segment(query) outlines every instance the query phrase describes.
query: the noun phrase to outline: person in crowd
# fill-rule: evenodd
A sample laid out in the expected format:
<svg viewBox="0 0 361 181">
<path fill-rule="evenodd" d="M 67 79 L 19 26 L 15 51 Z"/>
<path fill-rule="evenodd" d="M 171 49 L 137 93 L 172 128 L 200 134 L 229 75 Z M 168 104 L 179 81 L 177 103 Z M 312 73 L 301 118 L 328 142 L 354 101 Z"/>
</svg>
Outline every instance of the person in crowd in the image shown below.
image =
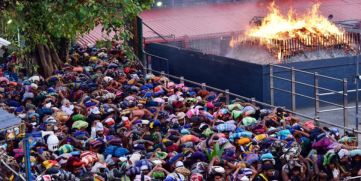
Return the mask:
<svg viewBox="0 0 361 181">
<path fill-rule="evenodd" d="M 30 136 L 30 157 L 32 177 L 39 181 L 57 180 L 142 181 L 273 181 L 341 180 L 347 177 L 361 176 L 361 149 L 357 147 L 356 135 L 346 132 L 342 135 L 337 128 L 320 127 L 311 120 L 303 120 L 282 108 L 265 108 L 240 99 L 225 102 L 225 95 L 197 87 L 193 87 L 170 79 L 163 75 L 146 73 L 138 62 L 128 60 L 116 44 L 111 49 L 76 46 L 72 48 L 70 59 L 60 70 L 56 70 L 52 76 L 45 78 L 39 75 L 18 76 L 10 63 L 2 67 L 0 78 L 0 107 L 22 119 L 25 125 L 25 133 Z M 21 131 L 13 129 L 0 133 L 0 138 L 5 141 L 0 147 L 0 152 L 11 167 L 21 173 L 25 172 L 25 157 Z M 18 177 L 5 170 L 0 176 L 9 180 L 14 180 Z"/>
</svg>

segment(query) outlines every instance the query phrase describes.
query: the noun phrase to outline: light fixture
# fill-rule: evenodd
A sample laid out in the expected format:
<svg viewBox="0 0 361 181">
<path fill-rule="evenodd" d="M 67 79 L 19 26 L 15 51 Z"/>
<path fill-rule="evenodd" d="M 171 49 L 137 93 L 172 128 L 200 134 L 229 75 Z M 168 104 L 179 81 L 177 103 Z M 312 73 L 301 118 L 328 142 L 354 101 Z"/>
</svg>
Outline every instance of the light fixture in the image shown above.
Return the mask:
<svg viewBox="0 0 361 181">
<path fill-rule="evenodd" d="M 161 7 L 163 5 L 162 1 L 157 1 L 156 5 L 157 7 Z"/>
</svg>

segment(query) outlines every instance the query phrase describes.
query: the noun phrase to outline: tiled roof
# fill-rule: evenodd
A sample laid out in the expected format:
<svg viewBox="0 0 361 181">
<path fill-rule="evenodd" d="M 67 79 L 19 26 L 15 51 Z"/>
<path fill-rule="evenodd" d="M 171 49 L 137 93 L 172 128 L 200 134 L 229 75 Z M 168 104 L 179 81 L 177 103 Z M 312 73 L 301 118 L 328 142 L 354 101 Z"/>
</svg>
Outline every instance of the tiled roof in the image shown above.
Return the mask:
<svg viewBox="0 0 361 181">
<path fill-rule="evenodd" d="M 245 1 L 246 2 L 219 4 L 183 8 L 161 9 L 157 9 L 146 11 L 141 14 L 144 23 L 145 23 L 164 37 L 170 37 L 181 38 L 185 36 L 193 37 L 194 36 L 200 36 L 210 34 L 215 34 L 237 32 L 244 30 L 248 25 L 249 21 L 256 16 L 265 16 L 267 13 L 267 7 L 270 1 L 271 0 L 258 0 L 256 4 L 255 1 Z M 321 4 L 320 11 L 326 17 L 332 14 L 334 21 L 353 20 L 361 20 L 361 0 L 318 0 Z M 281 11 L 286 12 L 291 6 L 296 12 L 301 13 L 310 8 L 315 1 L 316 0 L 279 0 L 275 3 L 280 7 Z M 78 43 L 85 45 L 90 43 L 94 43 L 98 40 L 106 39 L 108 36 L 101 32 L 101 26 L 97 26 L 96 28 L 86 35 L 79 38 Z M 146 38 L 157 38 L 158 36 L 151 30 L 143 25 L 143 36 Z"/>
<path fill-rule="evenodd" d="M 144 22 L 160 34 L 165 36 L 173 35 L 177 38 L 187 35 L 191 37 L 208 34 L 215 34 L 229 32 L 237 32 L 245 29 L 254 16 L 264 16 L 268 13 L 267 8 L 269 1 L 258 1 L 264 3 L 254 3 L 254 1 L 249 1 L 245 2 L 221 4 L 183 8 L 163 9 L 152 10 L 143 12 L 141 16 Z M 336 21 L 356 19 L 361 19 L 361 0 L 320 0 L 321 4 L 320 9 L 322 14 L 327 17 L 331 14 L 334 16 L 333 20 Z M 279 0 L 275 2 L 278 5 L 282 12 L 287 12 L 291 6 L 296 12 L 301 13 L 310 8 L 315 1 L 309 0 Z M 156 37 L 157 35 L 147 27 L 143 27 L 143 33 L 144 37 Z"/>
</svg>

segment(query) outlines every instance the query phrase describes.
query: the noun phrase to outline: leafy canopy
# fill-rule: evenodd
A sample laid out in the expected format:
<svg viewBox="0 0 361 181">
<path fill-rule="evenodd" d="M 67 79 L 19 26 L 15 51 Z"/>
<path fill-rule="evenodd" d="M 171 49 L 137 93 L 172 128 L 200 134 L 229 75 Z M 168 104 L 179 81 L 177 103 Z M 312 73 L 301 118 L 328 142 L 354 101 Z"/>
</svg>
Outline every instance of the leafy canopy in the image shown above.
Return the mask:
<svg viewBox="0 0 361 181">
<path fill-rule="evenodd" d="M 149 7 L 153 0 L 16 0 L 4 0 L 4 4 L 0 8 L 1 13 L 5 19 L 12 20 L 10 24 L 7 24 L 7 33 L 11 36 L 11 34 L 17 33 L 18 28 L 21 33 L 21 37 L 25 42 L 25 48 L 32 50 L 37 44 L 45 44 L 49 41 L 54 41 L 62 39 L 73 41 L 80 35 L 88 32 L 101 23 L 108 34 L 113 31 L 115 33 L 114 40 L 128 41 L 132 36 L 129 26 L 136 16 L 143 10 Z M 130 47 L 124 46 L 125 49 Z"/>
</svg>

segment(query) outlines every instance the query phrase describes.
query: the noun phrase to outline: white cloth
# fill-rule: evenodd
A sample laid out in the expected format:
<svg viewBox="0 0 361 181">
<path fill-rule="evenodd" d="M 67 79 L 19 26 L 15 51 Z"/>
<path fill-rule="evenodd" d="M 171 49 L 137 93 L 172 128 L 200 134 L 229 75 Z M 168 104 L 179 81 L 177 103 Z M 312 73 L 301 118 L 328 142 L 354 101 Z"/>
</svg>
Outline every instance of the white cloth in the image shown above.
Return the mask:
<svg viewBox="0 0 361 181">
<path fill-rule="evenodd" d="M 70 105 L 69 107 L 63 105 L 61 108 L 62 111 L 66 113 L 66 114 L 70 116 L 71 115 L 73 114 L 74 105 Z"/>
<path fill-rule="evenodd" d="M 140 174 L 138 176 L 137 174 L 134 180 L 135 181 L 142 181 L 141 176 L 142 177 Z M 152 179 L 152 178 L 146 175 L 144 175 L 144 180 L 143 181 L 151 181 Z"/>
</svg>

